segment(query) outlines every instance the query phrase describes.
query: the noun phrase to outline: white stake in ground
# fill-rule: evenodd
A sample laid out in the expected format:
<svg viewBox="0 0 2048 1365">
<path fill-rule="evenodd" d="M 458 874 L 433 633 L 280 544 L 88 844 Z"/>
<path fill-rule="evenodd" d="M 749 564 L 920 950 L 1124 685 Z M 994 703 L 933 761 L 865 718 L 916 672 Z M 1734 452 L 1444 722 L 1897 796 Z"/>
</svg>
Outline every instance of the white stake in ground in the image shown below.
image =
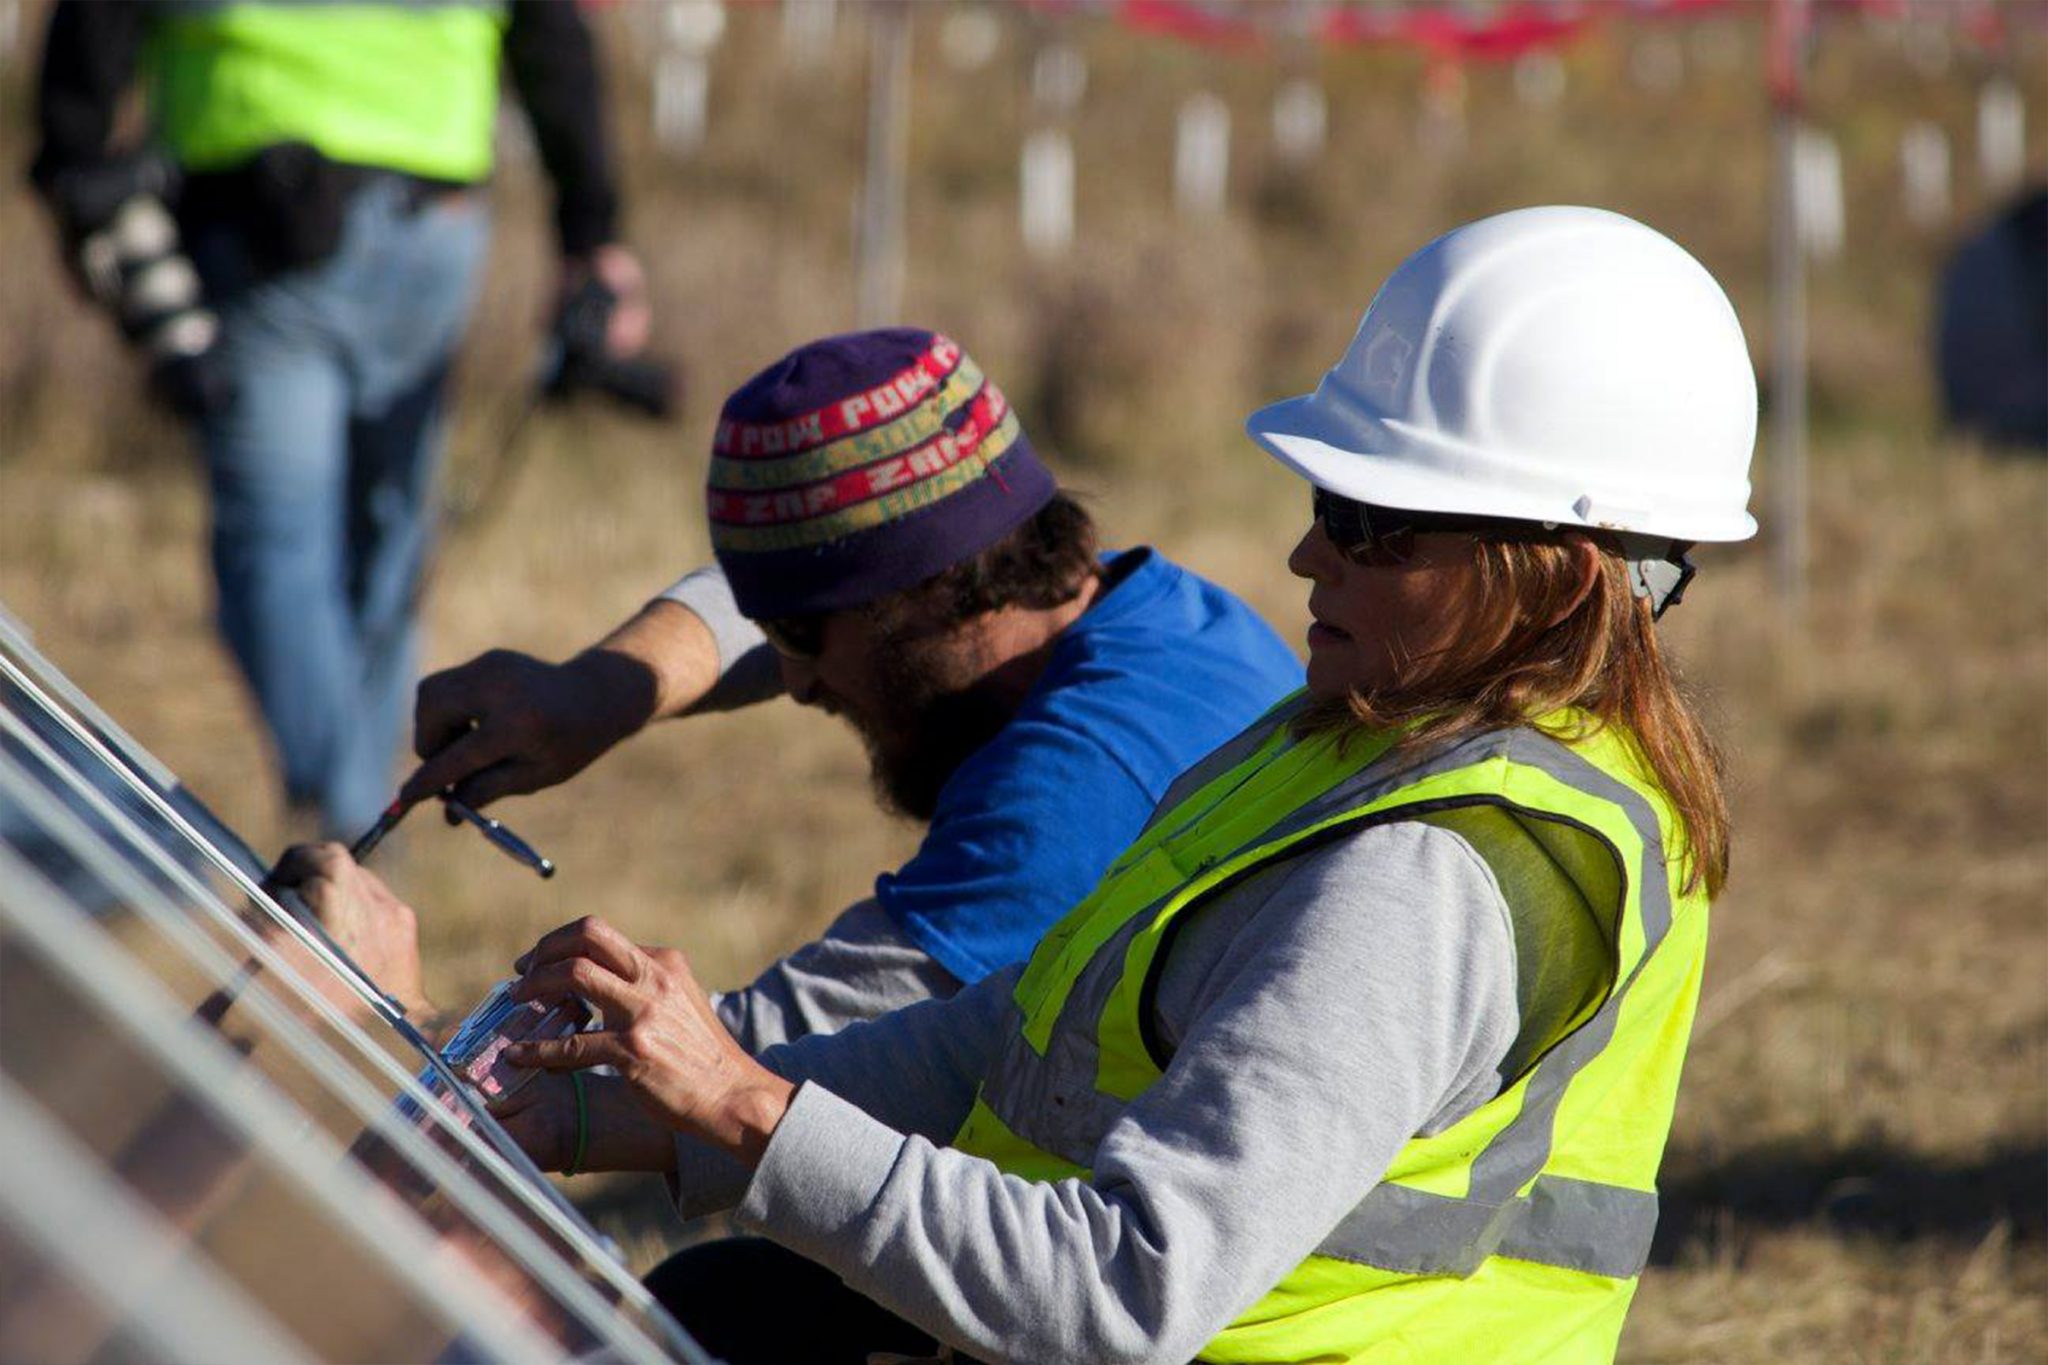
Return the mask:
<svg viewBox="0 0 2048 1365">
<path fill-rule="evenodd" d="M 1088 80 L 1088 69 L 1084 55 L 1077 49 L 1064 43 L 1054 43 L 1039 51 L 1033 61 L 1031 80 L 1032 100 L 1041 112 L 1052 118 L 1067 118 L 1075 112 L 1085 94 Z"/>
<path fill-rule="evenodd" d="M 1019 191 L 1020 232 L 1028 252 L 1041 259 L 1057 258 L 1070 249 L 1075 229 L 1075 157 L 1069 125 L 1086 92 L 1089 73 L 1081 50 L 1062 41 L 1052 41 L 1038 50 L 1032 59 L 1030 94 L 1035 119 L 1043 124 L 1027 135 L 1021 149 Z"/>
<path fill-rule="evenodd" d="M 653 129 L 657 143 L 671 153 L 686 154 L 701 146 L 707 132 L 710 77 L 709 57 L 723 36 L 727 18 L 722 0 L 669 0 L 661 16 L 661 40 L 664 46 L 654 68 Z"/>
<path fill-rule="evenodd" d="M 906 266 L 904 205 L 908 154 L 911 58 L 911 12 L 904 0 L 877 0 L 868 7 L 870 54 L 866 168 L 861 193 L 858 241 L 858 325 L 864 329 L 890 325 L 900 321 Z"/>
<path fill-rule="evenodd" d="M 1431 64 L 1424 74 L 1421 110 L 1417 125 L 1418 150 L 1425 159 L 1450 159 L 1461 155 L 1467 144 L 1466 104 L 1467 85 L 1464 69 L 1454 62 L 1442 61 Z"/>
<path fill-rule="evenodd" d="M 1794 192 L 1797 197 L 1800 243 L 1810 257 L 1823 261 L 1838 258 L 1844 246 L 1846 231 L 1842 162 L 1836 139 L 1823 130 L 1803 125 L 1798 130 L 1794 144 Z"/>
<path fill-rule="evenodd" d="M 709 67 L 702 57 L 671 51 L 661 54 L 655 69 L 652 121 L 657 144 L 671 153 L 685 154 L 698 148 L 704 142 L 708 119 Z"/>
<path fill-rule="evenodd" d="M 940 47 L 949 69 L 968 75 L 982 70 L 994 59 L 1001 45 L 1001 25 L 993 12 L 981 7 L 952 10 L 946 17 L 940 31 Z"/>
<path fill-rule="evenodd" d="M 1020 228 L 1025 247 L 1035 256 L 1047 259 L 1062 256 L 1070 249 L 1074 234 L 1074 155 L 1070 135 L 1062 128 L 1044 128 L 1031 133 L 1023 144 L 1020 171 Z"/>
<path fill-rule="evenodd" d="M 1948 221 L 1951 211 L 1951 151 L 1947 135 L 1937 124 L 1922 120 L 1909 125 L 1901 136 L 1900 169 L 1904 212 L 1909 222 L 1923 230 L 1937 230 Z"/>
<path fill-rule="evenodd" d="M 1327 100 L 1321 85 L 1309 77 L 1295 77 L 1283 83 L 1275 94 L 1272 117 L 1275 152 L 1282 161 L 1297 168 L 1313 165 L 1322 156 L 1327 140 L 1328 113 Z"/>
<path fill-rule="evenodd" d="M 1198 92 L 1183 102 L 1178 117 L 1174 167 L 1175 203 L 1183 216 L 1197 219 L 1214 217 L 1222 213 L 1227 191 L 1230 127 L 1230 112 L 1222 100 L 1210 92 Z"/>
<path fill-rule="evenodd" d="M 1805 131 L 1803 116 L 1803 72 L 1810 14 L 1806 0 L 1776 0 L 1771 13 L 1769 64 L 1773 106 L 1774 191 L 1772 200 L 1770 261 L 1772 328 L 1770 473 L 1772 485 L 1770 529 L 1776 540 L 1776 584 L 1782 612 L 1796 630 L 1805 627 L 1809 484 L 1807 461 L 1808 362 L 1803 213 L 1808 205 L 1800 189 L 1800 147 Z"/>
<path fill-rule="evenodd" d="M 1989 80 L 1980 92 L 1977 123 L 1978 154 L 1980 174 L 1985 188 L 1995 194 L 2007 192 L 2019 184 L 2025 173 L 2025 107 L 2019 90 L 2011 78 L 2001 75 Z"/>
<path fill-rule="evenodd" d="M 1559 103 L 1566 90 L 1567 78 L 1563 60 L 1553 51 L 1533 51 L 1520 56 L 1514 64 L 1513 79 L 1517 97 L 1524 107 L 1532 109 L 1551 109 Z"/>
</svg>

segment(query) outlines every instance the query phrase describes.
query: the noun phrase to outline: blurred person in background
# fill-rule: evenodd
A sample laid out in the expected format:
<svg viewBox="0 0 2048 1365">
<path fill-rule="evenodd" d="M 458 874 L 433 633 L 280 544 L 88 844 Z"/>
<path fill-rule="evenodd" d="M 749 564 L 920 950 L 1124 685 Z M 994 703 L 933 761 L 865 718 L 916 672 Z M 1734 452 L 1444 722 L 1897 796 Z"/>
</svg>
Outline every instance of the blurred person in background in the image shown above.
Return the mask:
<svg viewBox="0 0 2048 1365">
<path fill-rule="evenodd" d="M 201 4 L 60 0 L 51 13 L 38 97 L 41 145 L 30 175 L 56 216 L 70 263 L 147 357 L 155 392 L 197 425 L 209 472 L 218 620 L 278 747 L 287 799 L 332 836 L 359 834 L 385 807 L 416 673 L 415 595 L 434 526 L 432 490 L 442 443 L 442 398 L 484 262 L 500 62 L 509 66 L 555 188 L 563 299 L 596 283 L 614 301 L 603 345 L 622 356 L 642 347 L 650 324 L 640 263 L 617 239 L 617 202 L 592 39 L 575 4 L 517 0 L 507 4 Z M 120 104 L 140 72 L 148 128 L 139 146 L 116 138 Z"/>
<path fill-rule="evenodd" d="M 999 388 L 952 339 L 899 327 L 816 340 L 770 365 L 727 398 L 714 438 L 707 504 L 716 565 L 689 575 L 598 644 L 560 665 L 501 650 L 427 679 L 419 690 L 416 745 L 426 758 L 400 794 L 408 802 L 448 789 L 475 805 L 559 783 L 656 718 L 743 706 L 780 695 L 843 718 L 863 739 L 883 806 L 929 825 L 918 851 L 810 943 L 719 1000 L 720 1017 L 749 1051 L 956 990 L 1023 959 L 1046 928 L 1096 881 L 1178 773 L 1300 683 L 1298 658 L 1245 603 L 1145 547 L 1102 554 L 1090 514 L 1053 482 Z"/>
<path fill-rule="evenodd" d="M 1960 244 L 1945 265 L 1939 285 L 1936 358 L 1946 416 L 1954 426 L 2012 446 L 2048 452 L 2048 185 L 2030 189 Z"/>
<path fill-rule="evenodd" d="M 677 953 L 642 948 L 596 918 L 553 931 L 518 961 L 520 999 L 590 1001 L 603 1028 L 507 1052 L 511 1063 L 575 1073 L 528 1085 L 498 1108 L 509 1130 L 545 1168 L 666 1170 L 685 1214 L 728 1207 L 752 1238 L 697 1245 L 656 1269 L 648 1283 L 711 1353 L 733 1362 L 862 1362 L 872 1351 L 1024 1361 L 1611 1361 L 1657 1222 L 1656 1182 L 1703 970 L 1709 904 L 1728 874 L 1728 825 L 1719 758 L 1663 655 L 1655 621 L 1685 593 L 1694 542 L 1745 540 L 1757 393 L 1745 341 L 1727 297 L 1693 257 L 1643 224 L 1595 209 L 1539 208 L 1498 215 L 1440 237 L 1395 271 L 1317 391 L 1254 413 L 1250 436 L 1312 487 L 1312 518 L 1285 562 L 1308 590 L 1308 685 L 1179 777 L 1137 839 L 1022 963 L 942 999 L 747 1056 Z M 335 851 L 311 898 L 404 919 Z"/>
</svg>

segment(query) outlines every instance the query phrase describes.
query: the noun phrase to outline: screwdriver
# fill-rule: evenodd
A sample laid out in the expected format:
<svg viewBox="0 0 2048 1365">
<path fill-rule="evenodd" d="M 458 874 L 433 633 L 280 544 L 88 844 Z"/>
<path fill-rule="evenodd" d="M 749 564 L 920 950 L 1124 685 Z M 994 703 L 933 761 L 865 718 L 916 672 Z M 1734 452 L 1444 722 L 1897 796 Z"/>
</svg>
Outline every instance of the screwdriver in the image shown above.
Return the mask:
<svg viewBox="0 0 2048 1365">
<path fill-rule="evenodd" d="M 491 842 L 517 861 L 533 869 L 542 878 L 551 878 L 556 870 L 555 865 L 499 821 L 481 814 L 451 795 L 442 794 L 450 824 L 467 822 L 476 826 Z M 360 864 L 391 831 L 411 809 L 395 800 L 350 848 L 351 858 Z"/>
<path fill-rule="evenodd" d="M 494 844 L 514 859 L 531 868 L 543 879 L 550 878 L 556 873 L 555 865 L 499 821 L 482 814 L 450 795 L 442 796 L 451 824 L 459 820 L 473 824 Z"/>
<path fill-rule="evenodd" d="M 350 846 L 349 854 L 352 861 L 361 864 L 377 846 L 398 824 L 409 808 L 395 800 L 382 813 L 371 827 Z"/>
</svg>

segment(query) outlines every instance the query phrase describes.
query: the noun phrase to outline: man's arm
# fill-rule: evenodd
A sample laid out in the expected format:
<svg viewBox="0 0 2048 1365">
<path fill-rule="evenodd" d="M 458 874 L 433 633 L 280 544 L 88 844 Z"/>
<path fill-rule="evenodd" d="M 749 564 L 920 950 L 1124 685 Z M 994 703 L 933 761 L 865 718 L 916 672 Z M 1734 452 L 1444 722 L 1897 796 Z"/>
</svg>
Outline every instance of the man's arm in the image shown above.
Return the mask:
<svg viewBox="0 0 2048 1365">
<path fill-rule="evenodd" d="M 723 578 L 714 567 L 688 575 L 593 645 L 563 663 L 550 663 L 512 650 L 495 650 L 423 680 L 416 697 L 414 747 L 424 761 L 401 788 L 401 800 L 410 804 L 453 786 L 459 798 L 473 806 L 558 785 L 651 722 L 697 710 L 726 709 L 780 693 L 779 672 L 759 632 L 739 615 Z"/>
<path fill-rule="evenodd" d="M 504 41 L 505 61 L 530 123 L 542 161 L 556 190 L 555 223 L 563 263 L 557 287 L 558 303 L 569 300 L 593 278 L 612 298 L 603 347 L 615 359 L 639 354 L 648 342 L 652 320 L 645 270 L 637 256 L 618 239 L 619 197 L 606 128 L 603 82 L 595 45 L 579 5 L 558 0 L 513 0 Z"/>
<path fill-rule="evenodd" d="M 617 237 L 618 200 L 605 125 L 602 81 L 593 40 L 578 5 L 548 0 L 515 0 L 511 7 L 504 42 L 506 65 L 533 130 L 539 152 L 556 190 L 556 227 L 564 257 L 585 257 Z"/>
<path fill-rule="evenodd" d="M 689 610 L 708 631 L 715 649 L 716 674 L 683 705 L 665 715 L 735 710 L 783 695 L 784 690 L 778 658 L 758 626 L 741 613 L 723 572 L 715 563 L 690 572 L 657 597 L 649 608 L 667 602 Z"/>
<path fill-rule="evenodd" d="M 878 1017 L 920 1001 L 952 997 L 964 984 L 902 932 L 876 901 L 867 898 L 842 913 L 819 939 L 801 946 L 767 968 L 750 986 L 712 997 L 720 1018 L 746 1050 L 757 1055 L 765 1049 L 806 1035 L 834 1033 L 852 1023 Z"/>
<path fill-rule="evenodd" d="M 143 6 L 134 0 L 108 0 L 101 4 L 83 0 L 61 0 L 51 12 L 39 78 L 36 108 L 41 143 L 29 177 L 47 197 L 58 177 L 68 170 L 100 160 L 107 154 L 119 101 L 133 80 L 144 27 Z"/>
</svg>

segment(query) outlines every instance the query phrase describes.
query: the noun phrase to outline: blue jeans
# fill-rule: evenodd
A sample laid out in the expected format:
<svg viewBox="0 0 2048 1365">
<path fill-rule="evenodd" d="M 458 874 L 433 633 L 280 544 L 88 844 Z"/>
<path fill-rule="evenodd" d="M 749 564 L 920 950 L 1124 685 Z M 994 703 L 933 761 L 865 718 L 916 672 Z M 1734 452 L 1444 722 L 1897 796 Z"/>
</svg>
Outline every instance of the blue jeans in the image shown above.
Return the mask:
<svg viewBox="0 0 2048 1365">
<path fill-rule="evenodd" d="M 441 394 L 468 315 L 488 233 L 488 213 L 478 192 L 417 203 L 404 181 L 376 178 L 352 196 L 337 254 L 311 267 L 265 276 L 257 270 L 239 233 L 225 226 L 196 233 L 191 250 L 222 323 L 221 355 L 238 388 L 231 408 L 202 426 L 213 504 L 212 554 L 219 624 L 259 704 L 281 760 L 288 801 L 316 811 L 324 834 L 351 839 L 373 821 L 395 790 L 393 763 L 408 726 L 416 665 L 415 594 L 434 527 L 433 488 L 441 448 Z"/>
</svg>

